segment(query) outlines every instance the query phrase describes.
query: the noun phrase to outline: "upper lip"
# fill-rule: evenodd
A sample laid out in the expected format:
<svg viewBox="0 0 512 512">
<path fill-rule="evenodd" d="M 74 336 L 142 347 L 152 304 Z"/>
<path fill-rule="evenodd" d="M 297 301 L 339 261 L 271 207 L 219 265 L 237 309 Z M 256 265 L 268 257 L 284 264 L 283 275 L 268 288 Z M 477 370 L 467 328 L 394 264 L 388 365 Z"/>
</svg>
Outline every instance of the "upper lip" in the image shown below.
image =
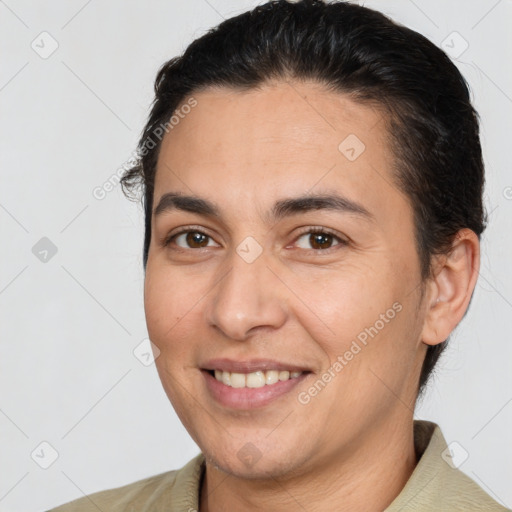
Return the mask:
<svg viewBox="0 0 512 512">
<path fill-rule="evenodd" d="M 291 371 L 308 372 L 312 370 L 302 365 L 293 364 L 275 360 L 266 359 L 235 360 L 227 358 L 217 358 L 206 361 L 201 368 L 205 370 L 219 370 L 237 373 L 249 373 L 257 371 L 275 370 L 280 371 Z"/>
</svg>

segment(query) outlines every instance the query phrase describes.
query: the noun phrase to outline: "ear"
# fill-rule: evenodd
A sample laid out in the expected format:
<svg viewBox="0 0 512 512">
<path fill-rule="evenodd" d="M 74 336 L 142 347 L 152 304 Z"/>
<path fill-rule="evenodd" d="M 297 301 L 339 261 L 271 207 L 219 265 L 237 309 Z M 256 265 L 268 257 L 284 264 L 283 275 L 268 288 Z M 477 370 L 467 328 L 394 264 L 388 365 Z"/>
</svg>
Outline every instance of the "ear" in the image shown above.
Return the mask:
<svg viewBox="0 0 512 512">
<path fill-rule="evenodd" d="M 426 298 L 426 313 L 421 340 L 428 345 L 436 345 L 446 340 L 457 325 L 462 319 L 467 309 L 477 281 L 480 264 L 480 246 L 478 236 L 471 230 L 464 228 L 458 232 L 453 242 L 451 250 L 448 255 L 436 256 L 436 261 L 434 262 L 433 275 L 428 282 Z"/>
</svg>

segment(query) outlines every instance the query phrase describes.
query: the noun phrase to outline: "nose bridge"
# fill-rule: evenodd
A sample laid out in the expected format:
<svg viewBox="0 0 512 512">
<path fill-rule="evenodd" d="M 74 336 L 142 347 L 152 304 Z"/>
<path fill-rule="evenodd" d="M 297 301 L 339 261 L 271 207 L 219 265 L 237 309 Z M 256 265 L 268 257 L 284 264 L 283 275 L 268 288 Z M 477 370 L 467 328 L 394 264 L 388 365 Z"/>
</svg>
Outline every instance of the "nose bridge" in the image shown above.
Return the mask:
<svg viewBox="0 0 512 512">
<path fill-rule="evenodd" d="M 209 324 L 218 327 L 227 337 L 238 340 L 245 340 L 252 329 L 263 326 L 277 328 L 281 326 L 285 320 L 286 314 L 286 307 L 282 298 L 280 300 L 276 279 L 267 267 L 267 256 L 261 252 L 256 256 L 254 243 L 250 240 L 240 244 L 230 257 L 229 265 L 230 269 L 217 285 L 211 296 L 207 314 Z"/>
</svg>

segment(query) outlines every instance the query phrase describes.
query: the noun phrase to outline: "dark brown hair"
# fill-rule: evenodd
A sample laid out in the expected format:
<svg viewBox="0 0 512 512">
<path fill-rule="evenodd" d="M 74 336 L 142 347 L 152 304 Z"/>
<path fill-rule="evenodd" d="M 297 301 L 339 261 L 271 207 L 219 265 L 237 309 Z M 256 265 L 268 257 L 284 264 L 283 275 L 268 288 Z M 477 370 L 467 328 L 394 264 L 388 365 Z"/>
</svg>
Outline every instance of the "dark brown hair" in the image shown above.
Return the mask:
<svg viewBox="0 0 512 512">
<path fill-rule="evenodd" d="M 151 237 L 151 222 L 156 165 L 161 144 L 162 126 L 169 126 L 169 120 L 192 93 L 212 86 L 242 89 L 255 88 L 273 79 L 313 80 L 334 91 L 350 95 L 354 100 L 375 105 L 387 113 L 389 140 L 396 162 L 394 174 L 396 185 L 408 196 L 414 212 L 415 233 L 423 283 L 431 274 L 431 256 L 448 252 L 459 229 L 470 228 L 480 237 L 486 222 L 482 201 L 484 173 L 479 135 L 478 115 L 472 106 L 466 81 L 448 56 L 422 35 L 394 22 L 381 13 L 355 4 L 340 2 L 327 3 L 321 0 L 304 0 L 296 2 L 278 0 L 263 4 L 250 11 L 226 20 L 190 44 L 183 55 L 171 59 L 160 68 L 155 83 L 155 98 L 149 118 L 138 145 L 139 159 L 123 176 L 121 183 L 126 194 L 140 186 L 145 214 L 144 269 L 146 265 Z M 419 383 L 420 395 L 448 340 L 428 348 Z"/>
</svg>

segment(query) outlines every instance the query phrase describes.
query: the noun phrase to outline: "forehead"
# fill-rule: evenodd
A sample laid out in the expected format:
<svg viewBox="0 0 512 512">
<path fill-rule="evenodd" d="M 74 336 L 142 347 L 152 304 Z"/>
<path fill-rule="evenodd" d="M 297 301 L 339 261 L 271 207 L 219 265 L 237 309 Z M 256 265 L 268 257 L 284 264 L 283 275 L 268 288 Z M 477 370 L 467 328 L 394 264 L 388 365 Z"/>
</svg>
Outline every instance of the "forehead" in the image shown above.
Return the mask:
<svg viewBox="0 0 512 512">
<path fill-rule="evenodd" d="M 247 204 L 268 205 L 284 195 L 298 195 L 310 191 L 319 192 L 323 189 L 338 190 L 348 197 L 361 198 L 377 212 L 397 206 L 395 201 L 405 199 L 395 185 L 392 177 L 393 159 L 388 147 L 386 121 L 382 112 L 373 107 L 356 102 L 347 95 L 326 90 L 321 84 L 304 82 L 277 82 L 246 91 L 223 88 L 207 89 L 192 95 L 197 103 L 164 137 L 158 160 L 155 187 L 155 205 L 160 196 L 170 190 L 213 198 L 227 208 L 242 198 Z"/>
</svg>

